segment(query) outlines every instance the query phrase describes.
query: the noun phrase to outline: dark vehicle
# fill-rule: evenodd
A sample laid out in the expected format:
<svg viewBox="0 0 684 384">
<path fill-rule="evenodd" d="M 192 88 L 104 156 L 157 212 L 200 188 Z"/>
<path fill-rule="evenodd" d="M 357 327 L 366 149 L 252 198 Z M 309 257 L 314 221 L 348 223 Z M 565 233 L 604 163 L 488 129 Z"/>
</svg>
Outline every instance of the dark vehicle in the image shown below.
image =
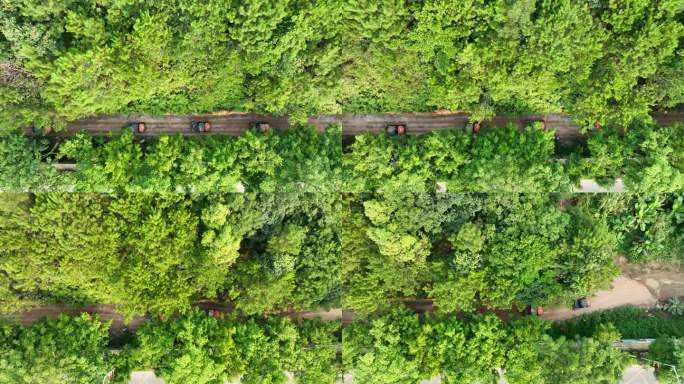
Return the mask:
<svg viewBox="0 0 684 384">
<path fill-rule="evenodd" d="M 211 123 L 209 122 L 193 122 L 191 123 L 192 129 L 193 131 L 201 133 L 205 133 L 210 131 L 211 129 Z"/>
<path fill-rule="evenodd" d="M 390 124 L 386 126 L 386 133 L 391 136 L 403 135 L 407 132 L 406 124 Z"/>
<path fill-rule="evenodd" d="M 586 297 L 584 298 L 576 299 L 573 304 L 573 310 L 580 309 L 589 308 L 591 305 L 591 299 Z"/>
<path fill-rule="evenodd" d="M 39 128 L 34 126 L 35 125 L 30 125 L 30 129 L 32 134 L 36 136 L 43 136 L 52 133 L 52 128 L 50 127 Z"/>
<path fill-rule="evenodd" d="M 474 121 L 476 122 L 470 122 L 466 123 L 465 128 L 468 130 L 472 131 L 473 134 L 478 134 L 481 128 L 481 123 L 478 121 Z"/>
<path fill-rule="evenodd" d="M 524 124 L 526 127 L 529 126 L 537 126 L 543 130 L 547 129 L 547 128 L 545 120 L 541 119 L 537 119 L 535 120 L 526 120 Z"/>
<path fill-rule="evenodd" d="M 543 307 L 539 306 L 535 308 L 531 307 L 533 306 L 529 304 L 524 308 L 523 315 L 528 316 L 534 315 L 538 316 L 542 315 L 544 311 Z"/>
<path fill-rule="evenodd" d="M 265 133 L 271 130 L 271 127 L 269 123 L 265 122 L 255 122 L 253 123 L 252 123 L 251 127 L 261 133 Z"/>
<path fill-rule="evenodd" d="M 133 133 L 144 133 L 146 129 L 146 124 L 143 122 L 134 122 L 133 124 L 132 122 L 130 127 Z"/>
</svg>

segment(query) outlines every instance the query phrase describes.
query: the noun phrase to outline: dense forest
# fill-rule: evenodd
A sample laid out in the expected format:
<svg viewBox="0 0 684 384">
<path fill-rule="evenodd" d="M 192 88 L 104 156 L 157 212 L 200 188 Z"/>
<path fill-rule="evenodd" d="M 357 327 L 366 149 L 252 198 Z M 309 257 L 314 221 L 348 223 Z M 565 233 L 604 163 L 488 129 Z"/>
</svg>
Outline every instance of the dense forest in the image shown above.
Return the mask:
<svg viewBox="0 0 684 384">
<path fill-rule="evenodd" d="M 627 5 L 609 0 L 573 1 L 442 0 L 322 1 L 300 0 L 213 0 L 202 2 L 191 0 L 116 0 L 43 2 L 39 0 L 0 1 L 0 126 L 7 128 L 28 124 L 59 129 L 66 121 L 98 114 L 140 112 L 159 114 L 235 110 L 290 115 L 296 120 L 319 113 L 451 110 L 471 112 L 477 121 L 497 113 L 566 112 L 585 127 L 597 122 L 623 124 L 646 120 L 652 108 L 668 108 L 684 101 L 684 66 L 681 43 L 684 32 L 680 0 L 631 0 Z"/>
<path fill-rule="evenodd" d="M 684 230 L 681 212 L 682 194 L 660 195 L 618 194 L 598 195 L 576 194 L 390 194 L 378 193 L 373 195 L 349 196 L 345 199 L 348 209 L 342 227 L 343 306 L 364 313 L 390 308 L 402 297 L 430 297 L 440 312 L 473 311 L 479 308 L 499 309 L 558 303 L 569 304 L 574 298 L 586 296 L 607 287 L 619 271 L 614 259 L 622 253 L 632 262 L 661 261 L 682 263 L 682 238 Z"/>
<path fill-rule="evenodd" d="M 5 194 L 0 202 L 0 312 L 10 312 L 50 303 L 83 304 L 117 304 L 124 315 L 185 313 L 198 300 L 209 299 L 233 303 L 237 312 L 246 314 L 340 306 L 363 314 L 387 309 L 403 297 L 431 298 L 440 312 L 472 312 L 479 308 L 506 309 L 528 305 L 565 304 L 608 286 L 619 271 L 615 260 L 620 253 L 632 262 L 664 261 L 681 265 L 684 240 L 684 197 L 681 193 L 657 195 L 625 194 L 474 194 L 470 193 L 376 194 L 214 194 L 197 197 L 178 193 L 156 194 L 130 192 L 113 194 L 69 193 Z"/>
<path fill-rule="evenodd" d="M 431 315 L 417 315 L 405 309 L 397 308 L 386 313 L 356 319 L 343 327 L 336 321 L 303 320 L 294 321 L 286 317 L 237 317 L 228 314 L 212 315 L 196 310 L 168 319 L 153 319 L 146 322 L 134 333 L 112 338 L 107 333 L 108 324 L 89 314 L 41 320 L 31 326 L 5 325 L 0 327 L 0 383 L 63 383 L 65 378 L 74 383 L 100 382 L 109 374 L 114 383 L 125 383 L 133 370 L 151 370 L 169 383 L 219 383 L 239 377 L 243 384 L 285 384 L 290 376 L 296 384 L 332 384 L 343 374 L 359 383 L 382 384 L 392 383 L 411 384 L 440 375 L 444 383 L 471 383 L 492 382 L 502 376 L 510 383 L 616 383 L 622 375 L 623 368 L 634 361 L 629 355 L 614 348 L 611 343 L 621 338 L 659 336 L 648 357 L 684 366 L 681 323 L 684 319 L 653 316 L 643 309 L 631 308 L 591 314 L 574 320 L 552 324 L 529 317 L 503 320 L 491 314 L 462 317 Z M 672 369 L 660 369 L 655 372 L 664 383 L 673 378 Z"/>
<path fill-rule="evenodd" d="M 360 383 L 380 384 L 393 383 L 411 384 L 440 375 L 444 383 L 471 383 L 492 382 L 502 376 L 511 384 L 542 383 L 615 383 L 622 375 L 623 368 L 633 360 L 629 355 L 614 348 L 611 342 L 658 331 L 659 338 L 648 357 L 684 366 L 680 318 L 654 317 L 642 309 L 631 308 L 588 315 L 589 327 L 585 318 L 552 324 L 530 317 L 504 320 L 490 314 L 461 317 L 433 315 L 417 315 L 405 309 L 398 308 L 385 313 L 357 319 L 343 327 L 336 321 L 301 320 L 294 321 L 286 317 L 237 317 L 225 314 L 213 315 L 196 310 L 170 319 L 147 320 L 135 333 L 111 338 L 107 331 L 108 324 L 89 314 L 41 320 L 31 326 L 7 325 L 0 327 L 0 383 L 63 383 L 62 377 L 74 383 L 101 382 L 109 373 L 114 383 L 125 383 L 133 370 L 151 370 L 169 383 L 219 383 L 239 377 L 242 383 L 285 384 L 289 375 L 296 384 L 331 384 L 343 374 Z M 659 378 L 665 382 L 673 374 L 670 369 L 657 370 Z"/>
<path fill-rule="evenodd" d="M 87 314 L 76 317 L 61 316 L 56 319 L 44 319 L 30 327 L 10 326 L 0 327 L 0 383 L 28 384 L 33 383 L 58 384 L 67 382 L 88 384 L 106 382 L 127 383 L 131 370 L 151 369 L 168 383 L 201 383 L 220 384 L 227 380 L 239 377 L 242 384 L 287 384 L 286 372 L 290 372 L 298 384 L 333 383 L 339 372 L 339 362 L 336 354 L 339 341 L 339 323 L 314 321 L 295 322 L 281 317 L 238 319 L 232 316 L 213 317 L 201 312 L 193 311 L 183 316 L 169 320 L 155 320 L 147 322 L 123 345 L 108 336 L 108 325 Z M 121 351 L 117 354 L 110 352 L 106 347 L 114 342 Z M 113 381 L 104 380 L 109 373 Z"/>
<path fill-rule="evenodd" d="M 284 309 L 304 309 L 339 305 L 340 285 L 339 196 L 323 194 L 241 194 L 215 195 L 193 200 L 182 194 L 156 194 L 134 193 L 110 194 L 51 193 L 33 195 L 21 194 L 1 196 L 0 209 L 0 311 L 7 312 L 42 304 L 59 302 L 74 305 L 105 303 L 120 304 L 119 310 L 129 316 L 150 313 L 167 315 L 187 311 L 194 300 L 203 299 L 230 300 L 239 312 L 249 314 Z"/>
<path fill-rule="evenodd" d="M 552 324 L 521 313 L 525 307 L 565 306 L 609 287 L 625 264 L 684 266 L 684 125 L 675 118 L 653 121 L 650 113 L 684 106 L 684 4 L 682 0 L 66 0 L 0 0 L 0 383 L 126 383 L 132 371 L 151 370 L 168 383 L 222 384 L 238 378 L 243 384 L 331 384 L 344 377 L 361 384 L 414 384 L 440 375 L 443 384 L 488 383 L 608 384 L 617 382 L 632 358 L 612 345 L 621 338 L 657 338 L 645 357 L 684 368 L 684 304 L 676 300 L 676 310 L 621 308 Z M 144 135 L 128 127 L 100 136 L 63 130 L 70 121 L 104 115 L 192 115 L 241 111 L 288 118 L 288 129 L 250 129 L 238 135 Z M 324 113 L 467 112 L 470 125 L 420 134 L 416 131 L 343 135 L 342 127 L 309 125 L 308 118 Z M 28 326 L 9 321 L 30 319 L 21 312 L 46 306 L 78 307 L 107 304 L 139 329 L 116 330 L 93 314 L 42 319 Z M 555 113 L 569 117 L 578 127 L 557 132 L 535 117 Z M 341 321 L 302 320 L 302 312 L 332 309 L 344 314 Z M 587 179 L 607 188 L 623 184 L 626 193 L 577 193 Z M 478 124 L 497 115 L 515 116 L 525 126 Z M 660 381 L 672 381 L 671 371 L 657 370 Z M 426 302 L 425 313 L 405 305 Z M 201 311 L 199 306 L 219 306 L 225 311 Z"/>
</svg>

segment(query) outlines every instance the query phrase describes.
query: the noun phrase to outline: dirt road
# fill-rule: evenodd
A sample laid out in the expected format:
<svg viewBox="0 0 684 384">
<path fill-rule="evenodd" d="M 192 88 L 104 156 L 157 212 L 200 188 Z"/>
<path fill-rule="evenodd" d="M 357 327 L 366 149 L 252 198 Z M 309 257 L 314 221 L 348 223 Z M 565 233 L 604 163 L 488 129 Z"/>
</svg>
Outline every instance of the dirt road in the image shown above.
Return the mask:
<svg viewBox="0 0 684 384">
<path fill-rule="evenodd" d="M 191 121 L 211 121 L 212 127 L 211 134 L 238 135 L 249 129 L 253 122 L 266 122 L 276 129 L 286 129 L 291 126 L 287 117 L 266 116 L 248 113 L 234 113 L 220 112 L 215 114 L 154 116 L 146 115 L 117 115 L 96 117 L 78 120 L 68 124 L 66 130 L 50 134 L 51 137 L 68 137 L 83 129 L 93 135 L 106 135 L 119 132 L 124 127 L 134 122 L 146 122 L 146 132 L 140 136 L 157 136 L 161 134 L 206 135 L 194 132 L 191 128 Z M 428 113 L 347 114 L 314 116 L 307 120 L 320 131 L 332 124 L 341 124 L 344 135 L 351 136 L 366 132 L 383 133 L 387 124 L 396 123 L 405 123 L 409 134 L 421 134 L 437 130 L 463 127 L 471 115 L 461 112 L 434 112 Z M 584 141 L 578 127 L 568 116 L 560 114 L 539 114 L 518 117 L 504 116 L 497 116 L 483 123 L 482 130 L 492 129 L 511 123 L 522 125 L 530 121 L 543 119 L 547 127 L 556 131 L 560 151 L 573 147 Z M 652 115 L 660 125 L 670 125 L 677 122 L 684 122 L 684 111 L 679 110 L 664 112 L 656 112 Z M 30 130 L 26 128 L 25 133 L 31 135 Z"/>
<path fill-rule="evenodd" d="M 652 306 L 656 304 L 657 300 L 656 296 L 652 294 L 646 286 L 636 280 L 623 276 L 619 276 L 613 281 L 612 288 L 607 290 L 598 292 L 592 296 L 592 302 L 591 307 L 579 310 L 575 310 L 567 307 L 545 308 L 544 314 L 540 317 L 547 320 L 562 320 L 592 312 L 626 305 L 645 306 Z"/>
<path fill-rule="evenodd" d="M 83 313 L 97 314 L 102 322 L 111 321 L 110 335 L 118 335 L 126 328 L 133 331 L 142 325 L 147 319 L 143 317 L 138 316 L 127 322 L 124 316 L 117 312 L 115 305 L 99 305 L 79 307 L 70 307 L 62 305 L 53 305 L 28 310 L 23 312 L 5 315 L 0 315 L 0 320 L 12 322 L 17 322 L 27 326 L 45 317 L 57 317 L 61 314 L 74 316 Z M 320 318 L 326 321 L 342 320 L 342 309 L 334 309 L 326 310 L 324 309 L 316 311 L 286 312 L 279 312 L 278 315 L 288 316 L 294 319 L 309 319 Z M 196 307 L 203 310 L 218 310 L 223 313 L 231 312 L 233 308 L 230 304 L 206 302 L 196 303 Z"/>
</svg>

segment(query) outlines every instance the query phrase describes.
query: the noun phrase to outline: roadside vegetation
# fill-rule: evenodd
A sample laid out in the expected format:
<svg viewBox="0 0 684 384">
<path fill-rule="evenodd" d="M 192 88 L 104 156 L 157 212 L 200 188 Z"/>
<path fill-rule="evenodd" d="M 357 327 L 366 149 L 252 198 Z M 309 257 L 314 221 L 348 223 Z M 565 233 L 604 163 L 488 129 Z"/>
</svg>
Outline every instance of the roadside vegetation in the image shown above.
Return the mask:
<svg viewBox="0 0 684 384">
<path fill-rule="evenodd" d="M 239 313 L 254 314 L 277 311 L 340 307 L 366 314 L 389 309 L 403 298 L 430 298 L 441 313 L 472 312 L 482 308 L 509 310 L 512 306 L 566 304 L 608 287 L 620 270 L 615 261 L 620 254 L 635 263 L 656 261 L 682 264 L 682 194 L 582 194 L 370 193 L 345 195 L 317 193 L 243 193 L 192 195 L 177 193 L 120 192 L 111 194 L 83 193 L 2 194 L 0 209 L 0 311 L 7 312 L 53 303 L 72 305 L 118 304 L 121 312 L 129 316 L 151 313 L 167 315 L 187 311 L 196 300 L 208 299 L 232 302 Z"/>
<path fill-rule="evenodd" d="M 676 382 L 674 369 L 681 373 L 684 369 L 684 317 L 677 309 L 672 307 L 672 303 L 679 303 L 679 300 L 671 300 L 670 304 L 661 309 L 649 309 L 633 307 L 625 307 L 585 314 L 576 318 L 559 322 L 554 324 L 550 333 L 557 337 L 561 335 L 568 338 L 589 337 L 608 327 L 616 329 L 624 339 L 638 339 L 655 338 L 644 357 L 654 365 L 659 382 L 667 384 Z"/>
<path fill-rule="evenodd" d="M 573 338 L 552 338 L 546 333 L 550 324 L 530 318 L 505 323 L 492 314 L 479 315 L 465 319 L 453 317 L 418 315 L 406 310 L 396 309 L 386 314 L 356 321 L 343 329 L 343 364 L 346 372 L 352 372 L 356 383 L 401 383 L 412 384 L 440 375 L 444 383 L 459 383 L 496 382 L 502 374 L 507 383 L 615 383 L 622 375 L 624 367 L 630 360 L 628 355 L 612 347 L 610 343 L 620 338 L 619 332 L 607 327 L 591 337 Z"/>
<path fill-rule="evenodd" d="M 340 323 L 305 320 L 298 323 L 284 317 L 257 318 L 237 318 L 225 315 L 214 317 L 195 310 L 183 316 L 167 320 L 152 320 L 146 323 L 123 345 L 119 345 L 120 353 L 115 353 L 108 349 L 108 324 L 86 314 L 76 317 L 61 316 L 56 319 L 43 319 L 29 327 L 5 325 L 0 327 L 0 382 L 21 384 L 38 383 L 54 384 L 63 383 L 128 383 L 131 370 L 152 370 L 168 383 L 219 383 L 239 377 L 241 383 L 252 384 L 263 383 L 283 384 L 287 382 L 286 372 L 290 372 L 298 384 L 333 383 L 339 372 L 337 351 Z"/>
<path fill-rule="evenodd" d="M 333 125 L 320 134 L 310 124 L 281 132 L 258 133 L 252 129 L 237 137 L 214 135 L 207 137 L 164 136 L 142 139 L 126 129 L 119 135 L 95 137 L 80 133 L 70 138 L 51 143 L 45 138 L 7 134 L 0 136 L 0 190 L 7 192 L 43 191 L 114 192 L 184 192 L 194 194 L 237 192 L 237 187 L 256 192 L 322 192 L 327 193 L 389 191 L 404 193 L 422 193 L 439 189 L 451 192 L 473 192 L 548 193 L 569 191 L 582 180 L 591 179 L 606 187 L 612 186 L 619 177 L 629 192 L 653 193 L 681 191 L 684 187 L 684 125 L 661 127 L 650 124 L 634 124 L 623 134 L 616 128 L 606 127 L 590 133 L 586 147 L 577 147 L 565 162 L 559 160 L 554 132 L 532 124 L 521 129 L 513 125 L 485 131 L 476 135 L 462 128 L 419 135 L 396 136 L 361 134 L 343 148 L 341 127 Z M 73 171 L 56 171 L 53 165 L 58 162 L 75 163 Z"/>
<path fill-rule="evenodd" d="M 620 271 L 615 259 L 624 254 L 630 262 L 639 263 L 655 261 L 682 264 L 682 245 L 684 231 L 680 212 L 683 196 L 679 194 L 519 194 L 503 193 L 475 194 L 429 193 L 419 194 L 378 192 L 374 194 L 350 195 L 345 198 L 347 209 L 342 226 L 342 273 L 344 284 L 343 306 L 364 313 L 390 308 L 405 297 L 429 298 L 441 312 L 472 312 L 480 308 L 508 310 L 514 304 L 520 309 L 526 305 L 543 306 L 559 303 L 568 304 L 578 297 L 588 296 L 601 289 L 607 288 Z"/>
<path fill-rule="evenodd" d="M 334 192 L 342 189 L 341 150 L 341 131 L 335 125 L 319 135 L 311 125 L 278 133 L 259 134 L 251 130 L 236 138 L 229 136 L 213 136 L 201 138 L 185 138 L 181 136 L 163 136 L 157 139 L 142 140 L 126 130 L 117 136 L 95 138 L 83 133 L 52 145 L 44 138 L 29 138 L 12 134 L 0 137 L 0 154 L 4 155 L 0 162 L 0 189 L 6 191 L 137 192 L 184 192 L 193 194 L 222 193 L 236 192 L 238 187 L 248 191 L 273 192 Z M 71 172 L 57 172 L 52 165 L 58 161 L 75 163 L 75 170 Z"/>
<path fill-rule="evenodd" d="M 636 0 L 626 6 L 607 0 L 576 2 L 567 0 L 510 2 L 505 0 L 464 2 L 453 0 L 407 1 L 318 1 L 284 0 L 236 2 L 231 0 L 211 0 L 200 4 L 193 0 L 131 1 L 106 0 L 95 2 L 76 0 L 48 3 L 37 0 L 0 2 L 0 125 L 7 128 L 30 124 L 59 129 L 66 121 L 99 114 L 138 112 L 158 114 L 235 110 L 291 115 L 296 121 L 320 113 L 452 110 L 468 111 L 479 121 L 496 113 L 566 112 L 585 127 L 597 122 L 625 125 L 635 121 L 648 121 L 651 109 L 672 107 L 683 101 L 682 8 L 679 0 Z"/>
</svg>

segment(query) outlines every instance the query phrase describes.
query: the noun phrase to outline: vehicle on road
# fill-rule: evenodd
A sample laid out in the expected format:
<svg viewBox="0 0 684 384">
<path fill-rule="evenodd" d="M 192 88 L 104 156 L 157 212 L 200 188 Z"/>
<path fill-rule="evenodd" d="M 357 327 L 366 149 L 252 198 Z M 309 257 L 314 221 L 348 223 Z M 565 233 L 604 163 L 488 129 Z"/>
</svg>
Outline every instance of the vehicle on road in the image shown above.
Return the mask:
<svg viewBox="0 0 684 384">
<path fill-rule="evenodd" d="M 52 128 L 50 127 L 39 128 L 34 125 L 30 125 L 30 129 L 32 134 L 36 136 L 43 136 L 52 133 Z"/>
<path fill-rule="evenodd" d="M 523 313 L 525 316 L 529 316 L 534 315 L 539 316 L 543 314 L 544 312 L 544 308 L 540 306 L 534 307 L 530 304 L 529 304 L 524 308 Z"/>
<path fill-rule="evenodd" d="M 251 124 L 251 128 L 255 129 L 259 132 L 261 133 L 265 133 L 271 130 L 271 126 L 269 123 L 265 122 L 255 122 Z"/>
<path fill-rule="evenodd" d="M 580 298 L 575 300 L 573 304 L 573 310 L 588 308 L 591 306 L 591 299 L 586 297 L 582 298 Z"/>
<path fill-rule="evenodd" d="M 192 122 L 191 125 L 193 131 L 201 133 L 205 133 L 210 131 L 211 129 L 211 123 L 209 122 Z"/>
<path fill-rule="evenodd" d="M 479 132 L 481 128 L 481 124 L 479 121 L 475 121 L 473 122 L 469 122 L 465 124 L 465 128 L 475 134 L 479 133 Z"/>
<path fill-rule="evenodd" d="M 146 124 L 143 122 L 133 122 L 135 123 L 131 123 L 130 128 L 134 134 L 139 133 L 144 133 L 146 129 Z"/>
<path fill-rule="evenodd" d="M 406 124 L 402 123 L 396 123 L 394 124 L 390 124 L 386 126 L 386 133 L 390 136 L 394 136 L 403 135 L 406 133 L 407 129 Z"/>
</svg>

